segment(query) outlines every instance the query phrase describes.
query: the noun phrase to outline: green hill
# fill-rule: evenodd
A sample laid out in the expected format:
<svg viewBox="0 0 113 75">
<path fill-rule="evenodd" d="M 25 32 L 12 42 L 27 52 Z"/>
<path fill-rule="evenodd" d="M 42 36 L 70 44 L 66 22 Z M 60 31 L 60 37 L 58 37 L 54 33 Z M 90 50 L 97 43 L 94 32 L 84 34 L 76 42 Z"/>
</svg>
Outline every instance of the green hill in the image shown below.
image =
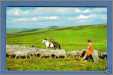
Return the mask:
<svg viewBox="0 0 113 75">
<path fill-rule="evenodd" d="M 18 32 L 13 34 L 9 34 L 8 32 L 7 37 L 7 44 L 16 44 L 31 45 L 29 46 L 34 45 L 39 48 L 45 48 L 43 44 L 41 42 L 44 38 L 53 39 L 61 44 L 61 47 L 67 50 L 71 50 L 80 49 L 87 48 L 87 40 L 90 39 L 94 42 L 94 48 L 97 49 L 102 50 L 100 51 L 104 51 L 108 48 L 106 47 L 107 33 L 107 25 L 87 25 L 85 26 L 73 26 L 69 27 L 55 28 L 37 29 L 28 31 Z"/>
</svg>

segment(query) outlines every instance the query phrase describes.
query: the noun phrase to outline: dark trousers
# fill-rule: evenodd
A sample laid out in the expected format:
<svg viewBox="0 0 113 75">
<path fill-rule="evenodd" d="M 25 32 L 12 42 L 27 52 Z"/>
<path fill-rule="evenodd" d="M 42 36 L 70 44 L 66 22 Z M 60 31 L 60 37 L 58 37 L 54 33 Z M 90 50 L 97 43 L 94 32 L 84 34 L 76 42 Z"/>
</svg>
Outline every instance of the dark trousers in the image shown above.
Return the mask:
<svg viewBox="0 0 113 75">
<path fill-rule="evenodd" d="M 87 55 L 85 59 L 85 60 L 94 62 L 92 55 L 87 56 L 89 55 Z"/>
</svg>

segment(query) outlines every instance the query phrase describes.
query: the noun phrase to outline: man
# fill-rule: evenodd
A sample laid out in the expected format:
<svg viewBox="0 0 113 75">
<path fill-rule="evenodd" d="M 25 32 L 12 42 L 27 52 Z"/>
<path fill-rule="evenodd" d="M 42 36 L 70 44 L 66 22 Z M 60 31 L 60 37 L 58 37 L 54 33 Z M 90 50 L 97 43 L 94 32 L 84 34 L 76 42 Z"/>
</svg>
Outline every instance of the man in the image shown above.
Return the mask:
<svg viewBox="0 0 113 75">
<path fill-rule="evenodd" d="M 84 57 L 84 60 L 90 61 L 94 62 L 93 57 L 93 44 L 91 40 L 88 40 L 88 47 L 86 51 L 86 53 Z"/>
</svg>

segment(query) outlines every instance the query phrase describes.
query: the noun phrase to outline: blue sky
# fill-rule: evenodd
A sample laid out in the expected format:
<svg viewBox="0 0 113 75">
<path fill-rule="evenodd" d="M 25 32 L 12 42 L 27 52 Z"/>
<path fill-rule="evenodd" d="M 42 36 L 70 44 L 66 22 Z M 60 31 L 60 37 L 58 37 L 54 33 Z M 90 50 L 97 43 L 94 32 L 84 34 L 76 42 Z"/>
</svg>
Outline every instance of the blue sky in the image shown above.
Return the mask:
<svg viewBox="0 0 113 75">
<path fill-rule="evenodd" d="M 90 25 L 97 24 L 107 24 L 107 8 L 101 8 L 85 7 L 7 7 L 6 16 L 7 17 L 6 22 L 6 27 L 9 28 L 42 28 L 50 26 L 74 26 L 83 25 L 87 25 L 92 24 Z"/>
</svg>

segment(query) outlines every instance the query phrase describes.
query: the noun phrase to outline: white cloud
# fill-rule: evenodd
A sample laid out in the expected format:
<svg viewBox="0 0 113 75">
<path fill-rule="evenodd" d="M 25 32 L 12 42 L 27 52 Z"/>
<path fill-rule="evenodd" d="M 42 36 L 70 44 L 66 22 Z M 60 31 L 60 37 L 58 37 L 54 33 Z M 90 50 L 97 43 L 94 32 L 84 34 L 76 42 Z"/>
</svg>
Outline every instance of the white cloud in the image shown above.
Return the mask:
<svg viewBox="0 0 113 75">
<path fill-rule="evenodd" d="M 87 9 L 82 12 L 84 13 L 90 13 L 92 11 L 88 9 Z"/>
<path fill-rule="evenodd" d="M 41 7 L 37 7 L 39 8 L 34 8 L 32 11 L 32 13 L 36 14 L 39 13 L 46 13 L 44 14 L 51 13 L 64 13 L 71 12 L 69 10 L 73 9 L 72 8 L 68 9 L 69 8 L 59 7 L 60 8 L 56 7 L 52 8 L 54 7 L 47 7 L 43 8 Z"/>
<path fill-rule="evenodd" d="M 49 17 L 48 18 L 48 19 L 53 20 L 54 20 L 58 19 L 58 16 L 51 16 Z"/>
<path fill-rule="evenodd" d="M 8 15 L 20 16 L 22 13 L 22 11 L 21 10 L 17 8 L 12 8 L 14 9 L 10 9 L 8 12 Z"/>
<path fill-rule="evenodd" d="M 30 21 L 38 21 L 38 18 L 36 17 L 32 17 Z"/>
<path fill-rule="evenodd" d="M 75 13 L 80 13 L 82 11 L 78 8 L 75 8 L 74 12 L 75 10 Z"/>
<path fill-rule="evenodd" d="M 76 18 L 79 19 L 88 19 L 92 17 L 90 15 L 86 16 L 84 15 L 80 15 Z"/>
<path fill-rule="evenodd" d="M 87 13 L 94 13 L 90 11 L 93 10 L 88 8 L 85 9 L 75 8 L 75 13 L 80 13 L 78 14 Z"/>
<path fill-rule="evenodd" d="M 22 17 L 27 16 L 31 16 L 32 17 L 38 15 L 43 15 L 41 14 L 49 15 L 47 14 L 51 15 L 50 14 L 54 15 L 58 14 L 62 15 L 61 14 L 65 16 L 65 15 L 74 14 L 97 14 L 106 13 L 107 11 L 107 9 L 103 8 L 74 8 L 66 7 L 68 8 L 62 7 L 53 7 L 55 8 L 51 7 L 37 7 L 31 8 L 25 7 L 25 10 L 23 9 L 24 7 L 18 7 L 20 8 L 16 7 L 15 8 L 11 8 L 7 10 L 8 17 L 9 15 L 16 16 L 24 16 Z"/>
<path fill-rule="evenodd" d="M 20 16 L 21 14 L 20 15 L 20 10 L 18 10 L 16 9 L 13 14 L 16 16 Z"/>
<path fill-rule="evenodd" d="M 33 19 L 23 18 L 18 18 L 20 19 L 16 19 L 13 21 L 18 22 L 29 22 Z"/>
<path fill-rule="evenodd" d="M 56 20 L 60 18 L 57 16 L 39 16 L 37 17 L 30 17 L 18 18 L 14 19 L 15 22 L 32 22 L 41 21 L 49 20 L 53 21 L 51 20 Z"/>
<path fill-rule="evenodd" d="M 81 14 L 78 16 L 72 17 L 69 19 L 74 20 L 82 20 L 91 19 L 92 17 L 92 19 L 96 17 L 96 15 L 95 14 L 85 15 Z"/>
<path fill-rule="evenodd" d="M 13 8 L 11 9 L 10 9 L 7 11 L 7 15 L 10 16 L 20 16 L 29 15 L 30 13 L 30 11 L 28 10 L 23 10 L 19 8 Z"/>
<path fill-rule="evenodd" d="M 46 8 L 39 7 L 38 8 L 34 8 L 32 11 L 34 14 L 39 13 L 58 13 L 62 14 L 63 12 L 63 14 L 76 13 L 89 13 L 91 10 L 88 8 L 87 8 L 84 10 L 80 8 L 74 8 L 66 7 L 68 8 L 62 7 L 53 7 L 55 8 L 51 7 L 46 7 L 48 8 L 44 7 Z"/>
<path fill-rule="evenodd" d="M 51 7 L 34 7 L 36 8 L 32 7 L 30 8 L 24 7 L 26 8 L 22 7 L 23 8 L 19 7 L 14 7 L 16 8 L 11 8 L 7 10 L 7 22 L 13 23 L 17 24 L 15 23 L 21 23 L 25 24 L 24 23 L 28 25 L 31 23 L 37 24 L 37 22 L 46 22 L 50 23 L 47 21 L 55 21 L 53 22 L 58 23 L 59 20 L 59 22 L 61 21 L 65 23 L 69 22 L 68 21 L 72 23 L 75 22 L 79 24 L 79 23 L 83 23 L 87 22 L 87 23 L 93 20 L 97 21 L 96 20 L 100 21 L 98 20 L 105 22 L 107 19 L 107 13 L 106 15 L 107 10 L 105 8 L 101 9 L 103 8 L 77 8 L 79 7 L 75 8 L 72 8 L 68 7 L 70 8 L 66 7 L 68 8 L 62 7 L 53 7 L 55 8 Z"/>
<path fill-rule="evenodd" d="M 56 20 L 60 18 L 57 16 L 40 16 L 39 15 L 38 20 Z"/>
<path fill-rule="evenodd" d="M 23 23 L 27 22 L 25 23 L 32 22 L 38 21 L 38 18 L 36 17 L 25 18 L 27 17 L 23 18 L 18 18 L 14 19 L 14 22 L 25 22 Z"/>
</svg>

